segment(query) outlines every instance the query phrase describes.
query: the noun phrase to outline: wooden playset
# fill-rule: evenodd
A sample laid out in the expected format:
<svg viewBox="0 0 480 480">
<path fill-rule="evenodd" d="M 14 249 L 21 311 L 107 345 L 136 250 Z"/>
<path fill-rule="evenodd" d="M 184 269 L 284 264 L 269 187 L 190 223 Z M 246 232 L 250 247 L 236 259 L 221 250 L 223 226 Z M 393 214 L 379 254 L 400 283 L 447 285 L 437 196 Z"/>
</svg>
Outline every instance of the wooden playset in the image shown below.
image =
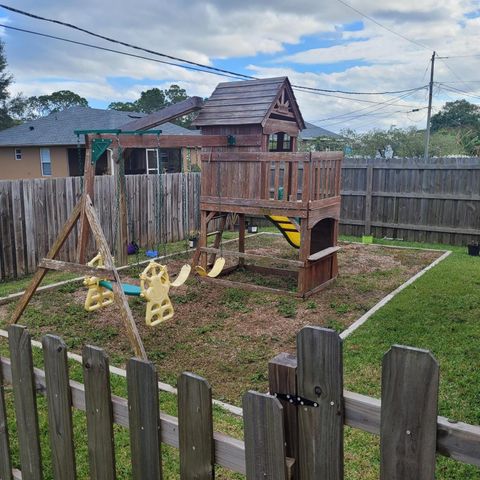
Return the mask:
<svg viewBox="0 0 480 480">
<path fill-rule="evenodd" d="M 201 222 L 199 245 L 195 259 L 205 271 L 216 255 L 232 255 L 239 258 L 238 265 L 261 273 L 296 274 L 298 278 L 297 294 L 303 297 L 313 294 L 333 281 L 338 274 L 337 251 L 338 224 L 340 212 L 340 175 L 343 156 L 341 152 L 295 152 L 299 133 L 305 126 L 288 78 L 282 78 L 224 83 L 219 85 L 205 104 L 194 123 L 201 128 L 202 135 L 229 135 L 230 146 L 202 149 Z M 245 264 L 246 260 L 259 260 L 261 256 L 245 254 L 245 216 L 265 216 L 278 228 L 290 244 L 299 250 L 299 260 L 276 259 L 272 257 L 261 257 L 287 264 L 295 269 L 282 270 Z M 237 214 L 239 219 L 239 252 L 234 252 L 218 249 L 227 214 Z M 216 218 L 221 218 L 220 230 L 213 247 L 207 247 L 207 235 L 209 223 Z M 260 149 L 242 145 L 235 142 L 239 135 L 248 135 L 256 138 Z M 221 279 L 221 283 L 235 285 L 227 280 Z M 254 289 L 269 289 L 251 284 Z M 222 273 L 232 272 L 232 267 Z"/>
<path fill-rule="evenodd" d="M 191 266 L 185 265 L 172 282 L 165 266 L 152 261 L 140 276 L 140 285 L 122 284 L 114 260 L 93 205 L 94 195 L 95 162 L 107 148 L 111 148 L 116 182 L 115 257 L 118 265 L 126 265 L 128 244 L 124 151 L 129 148 L 202 148 L 201 223 L 199 244 L 192 263 L 200 278 L 230 284 L 236 283 L 218 278 L 240 266 L 262 273 L 298 274 L 298 295 L 305 297 L 321 289 L 337 276 L 336 246 L 340 205 L 340 181 L 341 153 L 295 153 L 297 137 L 304 124 L 288 79 L 282 78 L 220 84 L 204 106 L 201 98 L 195 97 L 129 123 L 121 129 L 76 131 L 77 135 L 85 135 L 84 192 L 45 258 L 40 261 L 36 273 L 13 313 L 12 324 L 17 322 L 48 270 L 58 270 L 84 274 L 87 288 L 85 307 L 89 312 L 116 303 L 135 354 L 139 358 L 148 358 L 127 301 L 127 296 L 142 296 L 146 301 L 146 323 L 152 327 L 172 317 L 174 310 L 168 295 L 170 287 L 182 286 L 190 274 Z M 246 260 L 273 258 L 245 253 L 245 215 L 265 216 L 275 224 L 292 246 L 299 249 L 299 260 L 280 259 L 282 263 L 295 267 L 295 271 L 247 265 Z M 152 128 L 174 118 L 200 109 L 196 123 L 201 129 L 201 135 L 160 135 L 161 131 Z M 239 214 L 239 252 L 222 251 L 222 236 L 228 214 Z M 79 220 L 79 227 L 76 264 L 55 259 Z M 207 246 L 208 226 L 213 219 L 220 219 L 212 248 Z M 99 254 L 89 262 L 85 263 L 91 233 Z M 226 255 L 238 256 L 238 264 L 232 268 L 224 269 Z"/>
</svg>

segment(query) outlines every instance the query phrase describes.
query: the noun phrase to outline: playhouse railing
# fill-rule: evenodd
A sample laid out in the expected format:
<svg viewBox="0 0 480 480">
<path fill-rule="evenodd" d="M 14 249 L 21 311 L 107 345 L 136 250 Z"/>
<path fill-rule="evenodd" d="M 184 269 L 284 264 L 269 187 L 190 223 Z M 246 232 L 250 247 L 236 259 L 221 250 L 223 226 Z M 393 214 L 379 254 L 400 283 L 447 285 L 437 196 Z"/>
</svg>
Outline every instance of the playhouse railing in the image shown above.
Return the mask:
<svg viewBox="0 0 480 480">
<path fill-rule="evenodd" d="M 88 345 L 83 351 L 83 384 L 70 380 L 66 345 L 60 338 L 50 335 L 43 337 L 45 371 L 33 368 L 30 337 L 24 326 L 9 326 L 10 359 L 0 358 L 0 478 L 41 479 L 45 456 L 40 447 L 42 437 L 49 435 L 54 479 L 76 479 L 76 448 L 71 407 L 85 412 L 88 451 L 90 476 L 93 480 L 116 479 L 116 469 L 113 424 L 129 429 L 133 479 L 162 479 L 161 443 L 178 448 L 180 453 L 179 468 L 181 479 L 213 479 L 217 465 L 241 474 L 248 479 L 344 479 L 343 430 L 345 424 L 380 436 L 380 480 L 434 479 L 436 454 L 446 455 L 461 462 L 480 466 L 480 427 L 453 421 L 437 416 L 439 369 L 437 362 L 428 351 L 399 346 L 392 347 L 383 357 L 382 400 L 376 399 L 343 390 L 342 341 L 336 332 L 318 327 L 305 327 L 297 336 L 297 357 L 282 353 L 269 363 L 270 390 L 278 397 L 249 391 L 243 398 L 244 442 L 213 431 L 211 389 L 207 381 L 191 373 L 183 373 L 178 379 L 178 418 L 167 415 L 159 410 L 157 374 L 153 364 L 134 358 L 127 363 L 127 382 L 128 400 L 111 394 L 108 358 L 103 350 Z M 10 449 L 8 418 L 15 416 L 20 463 L 13 465 Z M 37 395 L 46 396 L 46 405 L 37 403 Z M 39 423 L 45 426 L 47 414 L 49 429 L 40 430 Z M 5 387 L 13 384 L 13 393 Z M 83 420 L 76 414 L 75 422 Z"/>
<path fill-rule="evenodd" d="M 202 155 L 202 200 L 209 202 L 221 201 L 226 203 L 233 202 L 237 205 L 245 204 L 249 206 L 260 201 L 266 201 L 267 206 L 272 200 L 279 206 L 283 204 L 294 203 L 296 207 L 306 207 L 309 201 L 316 201 L 340 196 L 340 187 L 341 164 L 343 156 L 341 152 L 311 152 L 303 153 L 281 152 L 213 152 Z"/>
</svg>

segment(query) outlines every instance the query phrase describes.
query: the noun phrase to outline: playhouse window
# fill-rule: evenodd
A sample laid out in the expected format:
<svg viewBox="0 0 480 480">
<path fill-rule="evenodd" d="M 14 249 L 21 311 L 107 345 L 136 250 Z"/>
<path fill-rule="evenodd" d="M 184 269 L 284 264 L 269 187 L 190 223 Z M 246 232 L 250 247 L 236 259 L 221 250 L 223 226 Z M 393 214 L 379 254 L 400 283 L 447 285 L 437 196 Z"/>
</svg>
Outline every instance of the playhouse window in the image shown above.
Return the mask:
<svg viewBox="0 0 480 480">
<path fill-rule="evenodd" d="M 291 141 L 291 137 L 287 133 L 281 132 L 280 132 L 269 135 L 269 151 L 274 152 L 291 151 L 292 144 Z"/>
</svg>

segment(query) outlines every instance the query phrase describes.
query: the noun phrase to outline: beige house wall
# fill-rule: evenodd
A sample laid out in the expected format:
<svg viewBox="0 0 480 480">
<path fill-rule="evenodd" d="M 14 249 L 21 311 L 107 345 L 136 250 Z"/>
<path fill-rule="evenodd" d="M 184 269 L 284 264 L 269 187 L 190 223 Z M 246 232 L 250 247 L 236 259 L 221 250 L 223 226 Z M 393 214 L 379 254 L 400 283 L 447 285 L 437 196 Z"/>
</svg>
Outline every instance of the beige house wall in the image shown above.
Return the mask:
<svg viewBox="0 0 480 480">
<path fill-rule="evenodd" d="M 52 176 L 42 176 L 41 172 L 40 147 L 0 147 L 0 179 L 18 179 L 39 178 L 64 177 L 69 175 L 67 150 L 67 146 L 54 146 L 48 147 L 50 151 L 51 166 Z M 21 148 L 21 160 L 16 160 L 15 155 L 16 148 Z"/>
</svg>

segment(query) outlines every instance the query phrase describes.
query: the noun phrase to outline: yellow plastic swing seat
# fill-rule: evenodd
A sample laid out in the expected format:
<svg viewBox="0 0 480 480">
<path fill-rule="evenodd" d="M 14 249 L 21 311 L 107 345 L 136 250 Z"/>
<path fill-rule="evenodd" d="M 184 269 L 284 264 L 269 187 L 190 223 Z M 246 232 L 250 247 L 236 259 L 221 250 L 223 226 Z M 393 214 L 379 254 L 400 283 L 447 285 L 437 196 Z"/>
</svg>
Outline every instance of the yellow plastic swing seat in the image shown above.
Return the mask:
<svg viewBox="0 0 480 480">
<path fill-rule="evenodd" d="M 175 280 L 171 282 L 171 286 L 176 287 L 183 285 L 188 278 L 190 274 L 191 270 L 191 266 L 189 264 L 185 264 L 181 269 L 178 275 Z"/>
<path fill-rule="evenodd" d="M 196 272 L 201 276 L 204 277 L 216 278 L 222 271 L 225 265 L 225 258 L 221 257 L 217 258 L 211 270 L 208 272 L 201 266 L 199 266 L 199 265 L 195 267 Z"/>
</svg>

